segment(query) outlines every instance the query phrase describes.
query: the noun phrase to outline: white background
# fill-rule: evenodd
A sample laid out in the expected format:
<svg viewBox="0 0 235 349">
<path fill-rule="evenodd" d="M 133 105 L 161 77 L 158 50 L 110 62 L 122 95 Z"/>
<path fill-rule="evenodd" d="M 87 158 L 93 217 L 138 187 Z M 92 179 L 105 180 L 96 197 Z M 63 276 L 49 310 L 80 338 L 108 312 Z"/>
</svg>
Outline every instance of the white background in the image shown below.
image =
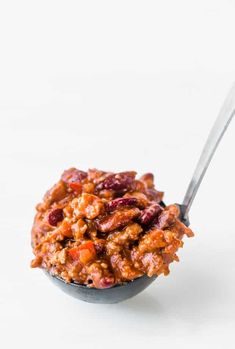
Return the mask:
<svg viewBox="0 0 235 349">
<path fill-rule="evenodd" d="M 185 247 L 179 252 L 181 263 L 172 265 L 170 276 L 160 278 L 142 294 L 128 301 L 114 305 L 99 305 L 87 304 L 71 298 L 52 285 L 40 270 L 29 269 L 31 257 L 30 232 L 36 203 L 40 201 L 44 193 L 59 177 L 63 169 L 73 166 L 83 169 L 94 167 L 111 170 L 135 169 L 140 173 L 151 171 L 155 172 L 157 188 L 166 192 L 165 200 L 168 204 L 181 201 L 208 133 L 227 93 L 235 78 L 235 2 L 231 0 L 163 1 L 3 1 L 0 4 L 0 188 L 1 195 L 0 206 L 1 233 L 0 256 L 0 348 L 96 348 L 141 348 L 148 346 L 170 348 L 234 348 L 235 312 L 235 295 L 234 148 L 235 123 L 231 124 L 206 175 L 191 211 L 191 225 L 196 234 L 194 239 L 185 239 Z"/>
</svg>

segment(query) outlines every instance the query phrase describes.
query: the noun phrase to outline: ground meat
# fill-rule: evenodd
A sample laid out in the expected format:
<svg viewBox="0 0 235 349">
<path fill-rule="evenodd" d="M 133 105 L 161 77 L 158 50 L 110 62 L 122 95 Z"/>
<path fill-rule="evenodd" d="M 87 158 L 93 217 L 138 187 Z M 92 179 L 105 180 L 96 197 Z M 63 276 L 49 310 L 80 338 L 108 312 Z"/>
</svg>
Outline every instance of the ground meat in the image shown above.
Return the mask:
<svg viewBox="0 0 235 349">
<path fill-rule="evenodd" d="M 92 169 L 87 172 L 72 168 L 65 171 L 58 183 L 53 186 L 45 195 L 42 203 L 36 206 L 37 211 L 32 230 L 32 244 L 35 257 L 31 264 L 32 268 L 39 267 L 44 268 L 54 275 L 59 276 L 67 282 L 75 282 L 98 288 L 108 288 L 126 281 L 132 280 L 145 274 L 151 276 L 169 273 L 169 264 L 179 259 L 176 253 L 183 244 L 182 239 L 184 235 L 193 236 L 191 229 L 185 226 L 179 219 L 179 208 L 175 205 L 170 205 L 166 207 L 162 204 L 163 193 L 155 189 L 153 174 L 148 173 L 137 179 L 134 171 L 114 173 Z"/>
</svg>

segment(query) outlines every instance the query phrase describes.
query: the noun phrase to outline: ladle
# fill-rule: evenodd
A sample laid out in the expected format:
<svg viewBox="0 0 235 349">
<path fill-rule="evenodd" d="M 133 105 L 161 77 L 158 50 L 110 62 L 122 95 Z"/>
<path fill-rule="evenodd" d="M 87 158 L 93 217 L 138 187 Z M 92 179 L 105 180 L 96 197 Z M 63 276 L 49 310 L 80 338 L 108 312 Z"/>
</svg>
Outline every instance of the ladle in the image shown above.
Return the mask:
<svg viewBox="0 0 235 349">
<path fill-rule="evenodd" d="M 189 224 L 189 219 L 188 214 L 196 194 L 210 162 L 221 139 L 235 113 L 235 85 L 234 85 L 227 97 L 219 114 L 209 135 L 187 190 L 182 204 L 178 204 L 181 214 L 180 218 L 182 222 L 188 226 Z M 142 291 L 152 283 L 156 278 L 156 276 L 150 277 L 145 275 L 131 281 L 105 289 L 100 289 L 90 288 L 84 285 L 73 283 L 65 283 L 60 277 L 52 275 L 46 272 L 53 282 L 65 292 L 81 300 L 92 303 L 115 303 L 123 301 L 136 295 Z"/>
</svg>

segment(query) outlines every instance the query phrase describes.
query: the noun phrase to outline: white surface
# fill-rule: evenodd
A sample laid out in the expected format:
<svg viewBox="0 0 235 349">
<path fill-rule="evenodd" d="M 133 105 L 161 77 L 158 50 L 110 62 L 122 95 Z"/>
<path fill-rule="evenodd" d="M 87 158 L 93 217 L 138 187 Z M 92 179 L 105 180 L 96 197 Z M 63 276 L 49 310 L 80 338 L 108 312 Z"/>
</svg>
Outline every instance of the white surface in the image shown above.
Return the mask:
<svg viewBox="0 0 235 349">
<path fill-rule="evenodd" d="M 0 7 L 0 147 L 1 171 L 0 177 L 1 199 L 0 204 L 1 238 L 0 261 L 1 276 L 0 299 L 0 348 L 67 348 L 71 347 L 102 348 L 141 347 L 151 345 L 155 348 L 162 344 L 166 348 L 234 348 L 235 310 L 235 278 L 234 169 L 235 123 L 231 124 L 206 175 L 191 211 L 191 224 L 196 234 L 194 239 L 186 239 L 184 249 L 179 252 L 181 263 L 172 265 L 170 277 L 160 278 L 144 292 L 131 300 L 115 305 L 93 305 L 80 302 L 64 294 L 49 282 L 40 270 L 30 270 L 29 265 L 31 257 L 30 234 L 35 205 L 46 191 L 58 178 L 62 170 L 73 165 L 83 169 L 95 167 L 113 170 L 137 169 L 139 173 L 152 170 L 155 174 L 157 186 L 166 192 L 167 203 L 181 200 L 204 142 L 226 94 L 235 78 L 234 19 L 235 5 L 233 1 L 126 1 L 47 1 L 38 2 L 26 1 L 2 1 Z"/>
</svg>

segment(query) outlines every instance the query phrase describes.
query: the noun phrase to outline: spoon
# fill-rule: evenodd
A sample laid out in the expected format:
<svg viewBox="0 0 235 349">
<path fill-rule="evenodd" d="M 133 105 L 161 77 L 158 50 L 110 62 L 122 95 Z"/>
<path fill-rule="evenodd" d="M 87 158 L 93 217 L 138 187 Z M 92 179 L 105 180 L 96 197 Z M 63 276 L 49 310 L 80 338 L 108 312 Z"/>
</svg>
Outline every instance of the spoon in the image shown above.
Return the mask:
<svg viewBox="0 0 235 349">
<path fill-rule="evenodd" d="M 185 225 L 190 226 L 188 214 L 199 187 L 217 147 L 235 113 L 235 85 L 234 85 L 227 97 L 219 114 L 209 135 L 187 190 L 182 204 L 177 204 L 180 209 L 180 219 Z M 136 295 L 142 291 L 147 287 L 155 280 L 157 276 L 149 277 L 145 275 L 131 281 L 105 289 L 90 288 L 85 285 L 74 283 L 65 283 L 63 279 L 57 276 L 53 276 L 46 271 L 46 273 L 53 282 L 65 292 L 70 295 L 81 300 L 92 303 L 115 303 L 123 301 Z"/>
</svg>

